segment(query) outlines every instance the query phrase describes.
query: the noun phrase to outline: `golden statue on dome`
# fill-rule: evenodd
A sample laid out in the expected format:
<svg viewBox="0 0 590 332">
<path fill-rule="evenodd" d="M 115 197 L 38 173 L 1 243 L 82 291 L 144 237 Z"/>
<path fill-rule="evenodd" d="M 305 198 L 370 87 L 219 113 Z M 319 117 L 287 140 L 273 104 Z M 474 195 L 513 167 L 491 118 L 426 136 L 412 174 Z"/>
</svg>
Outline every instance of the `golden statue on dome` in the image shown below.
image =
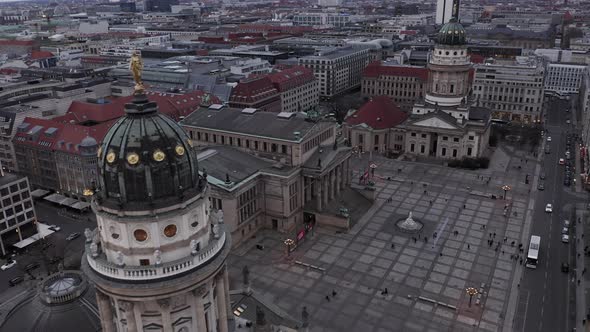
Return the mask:
<svg viewBox="0 0 590 332">
<path fill-rule="evenodd" d="M 141 76 L 143 68 L 143 62 L 140 56 L 138 51 L 134 51 L 130 59 L 129 68 L 132 73 L 135 83 L 134 94 L 144 94 L 144 88 L 143 83 L 141 79 Z"/>
</svg>

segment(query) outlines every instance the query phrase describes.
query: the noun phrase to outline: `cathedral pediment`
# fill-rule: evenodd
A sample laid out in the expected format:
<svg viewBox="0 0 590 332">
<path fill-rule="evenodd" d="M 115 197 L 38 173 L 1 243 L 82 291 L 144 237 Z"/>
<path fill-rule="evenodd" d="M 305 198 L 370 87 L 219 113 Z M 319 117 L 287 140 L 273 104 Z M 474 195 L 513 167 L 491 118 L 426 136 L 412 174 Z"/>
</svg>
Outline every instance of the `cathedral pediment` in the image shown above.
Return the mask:
<svg viewBox="0 0 590 332">
<path fill-rule="evenodd" d="M 444 129 L 459 129 L 459 127 L 453 124 L 449 123 L 449 122 L 437 117 L 430 117 L 425 119 L 416 121 L 417 122 L 412 123 L 413 126 L 426 127 Z"/>
</svg>

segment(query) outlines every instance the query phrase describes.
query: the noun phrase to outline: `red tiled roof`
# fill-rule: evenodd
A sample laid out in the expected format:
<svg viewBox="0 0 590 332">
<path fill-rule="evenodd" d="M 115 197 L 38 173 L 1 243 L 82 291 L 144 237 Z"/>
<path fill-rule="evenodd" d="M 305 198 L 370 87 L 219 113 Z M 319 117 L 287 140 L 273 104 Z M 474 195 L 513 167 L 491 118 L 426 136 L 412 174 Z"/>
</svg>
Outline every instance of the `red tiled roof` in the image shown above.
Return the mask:
<svg viewBox="0 0 590 332">
<path fill-rule="evenodd" d="M 263 99 L 270 97 L 274 95 L 278 95 L 278 91 L 273 85 L 271 81 L 268 77 L 262 77 L 260 78 L 248 79 L 237 84 L 237 86 L 233 89 L 231 94 L 230 101 L 237 102 L 241 102 L 252 103 L 257 101 Z"/>
<path fill-rule="evenodd" d="M 370 127 L 377 130 L 382 129 L 392 128 L 404 122 L 408 118 L 408 114 L 400 110 L 400 108 L 387 96 L 376 96 L 366 103 L 355 113 L 351 116 L 347 117 L 346 122 L 350 125 L 356 125 L 365 124 Z"/>
<path fill-rule="evenodd" d="M 29 124 L 23 131 L 18 131 L 13 140 L 14 144 L 21 145 L 35 146 L 41 149 L 53 151 L 62 151 L 77 154 L 79 153 L 78 146 L 87 135 L 93 138 L 100 144 L 114 120 L 90 127 L 73 124 L 66 124 L 48 119 L 42 119 L 27 117 L 23 120 L 23 124 Z M 34 128 L 39 128 L 37 135 L 29 135 Z M 46 132 L 51 128 L 55 128 L 53 133 L 49 136 Z"/>
<path fill-rule="evenodd" d="M 110 100 L 103 104 L 90 103 L 82 101 L 73 101 L 65 115 L 53 119 L 56 121 L 66 123 L 71 123 L 71 121 L 78 123 L 94 122 L 99 123 L 117 119 L 124 115 L 124 105 L 132 100 L 133 96 L 129 96 Z M 199 107 L 202 98 L 205 92 L 201 91 L 195 91 L 180 95 L 163 93 L 147 93 L 149 100 L 158 103 L 159 111 L 178 121 L 181 116 L 186 116 Z M 210 95 L 210 103 L 222 103 L 217 97 Z"/>
<path fill-rule="evenodd" d="M 396 66 L 387 66 L 383 65 L 378 61 L 370 63 L 363 72 L 363 77 L 395 76 L 411 77 L 415 77 L 423 81 L 428 81 L 428 69 L 420 67 Z"/>
<path fill-rule="evenodd" d="M 470 57 L 471 62 L 479 64 L 479 63 L 483 63 L 485 59 L 486 58 L 481 55 L 477 54 L 471 54 Z"/>
<path fill-rule="evenodd" d="M 272 73 L 267 76 L 278 91 L 285 91 L 305 84 L 315 80 L 316 79 L 314 75 L 312 70 L 301 66 L 293 66 L 293 67 L 282 69 L 279 71 Z"/>
<path fill-rule="evenodd" d="M 51 58 L 55 56 L 54 54 L 48 51 L 37 51 L 33 50 L 31 53 L 31 59 L 35 60 L 42 59 Z"/>
<path fill-rule="evenodd" d="M 23 144 L 53 151 L 62 151 L 74 153 L 79 153 L 77 146 L 87 136 L 92 137 L 100 144 L 112 124 L 118 120 L 124 113 L 124 104 L 130 102 L 133 96 L 113 100 L 104 104 L 96 104 L 78 101 L 74 101 L 65 115 L 51 119 L 40 119 L 27 117 L 23 122 L 29 124 L 26 130 L 17 132 L 13 140 L 14 144 Z M 181 95 L 153 93 L 148 93 L 148 99 L 157 103 L 161 113 L 165 114 L 178 121 L 181 116 L 186 116 L 199 107 L 204 91 L 197 91 Z M 35 140 L 30 140 L 29 131 L 36 126 L 42 127 Z M 48 128 L 56 128 L 55 134 L 49 136 L 44 133 Z M 217 97 L 211 96 L 211 103 L 221 103 Z M 89 122 L 97 122 L 93 125 L 81 125 Z"/>
</svg>

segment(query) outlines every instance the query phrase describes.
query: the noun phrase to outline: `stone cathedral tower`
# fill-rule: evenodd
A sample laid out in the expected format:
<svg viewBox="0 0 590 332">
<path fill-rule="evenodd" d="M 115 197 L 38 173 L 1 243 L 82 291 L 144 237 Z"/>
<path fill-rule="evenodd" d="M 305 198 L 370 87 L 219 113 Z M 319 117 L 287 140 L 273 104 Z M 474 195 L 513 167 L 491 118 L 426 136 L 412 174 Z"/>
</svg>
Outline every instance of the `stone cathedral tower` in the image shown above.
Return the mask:
<svg viewBox="0 0 590 332">
<path fill-rule="evenodd" d="M 133 101 L 125 106 L 125 115 L 111 127 L 98 151 L 100 181 L 92 202 L 92 208 L 97 217 L 97 229 L 86 231 L 86 252 L 82 260 L 82 269 L 95 285 L 103 332 L 145 331 L 186 332 L 228 331 L 228 321 L 231 317 L 226 260 L 230 247 L 229 232 L 225 232 L 224 226 L 211 218 L 208 200 L 207 176 L 199 176 L 196 154 L 187 135 L 174 121 L 158 112 L 158 105 L 148 100 L 140 81 L 136 79 L 136 91 Z"/>
</svg>

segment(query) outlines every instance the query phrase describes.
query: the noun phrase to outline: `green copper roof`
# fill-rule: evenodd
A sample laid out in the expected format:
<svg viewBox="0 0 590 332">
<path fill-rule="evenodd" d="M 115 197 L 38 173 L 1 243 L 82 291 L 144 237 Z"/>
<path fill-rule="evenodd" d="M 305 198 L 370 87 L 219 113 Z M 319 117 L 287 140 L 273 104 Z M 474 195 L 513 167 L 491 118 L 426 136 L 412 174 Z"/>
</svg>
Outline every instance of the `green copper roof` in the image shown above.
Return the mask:
<svg viewBox="0 0 590 332">
<path fill-rule="evenodd" d="M 441 28 L 438 34 L 438 43 L 445 45 L 462 45 L 466 44 L 466 33 L 464 27 L 454 18 L 453 18 Z"/>
</svg>

